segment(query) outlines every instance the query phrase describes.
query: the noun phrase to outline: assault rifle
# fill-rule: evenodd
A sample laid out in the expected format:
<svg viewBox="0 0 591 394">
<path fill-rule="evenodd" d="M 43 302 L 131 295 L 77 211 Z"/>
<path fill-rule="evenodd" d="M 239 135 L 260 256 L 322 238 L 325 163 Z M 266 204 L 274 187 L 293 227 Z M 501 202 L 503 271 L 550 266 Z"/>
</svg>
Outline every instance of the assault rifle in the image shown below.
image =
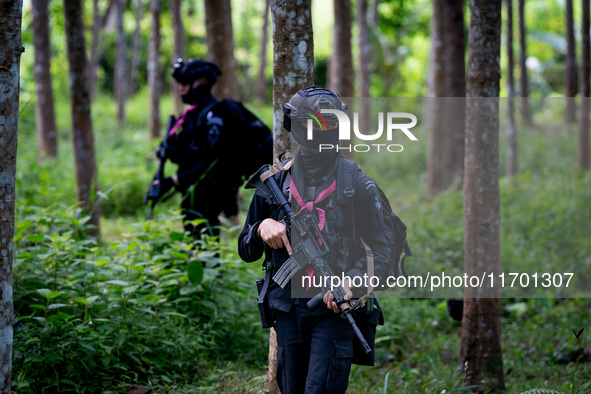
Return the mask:
<svg viewBox="0 0 591 394">
<path fill-rule="evenodd" d="M 270 171 L 269 165 L 264 165 L 252 177 L 244 188 L 256 188 L 261 191 L 270 205 L 278 206 L 281 211 L 280 219 L 285 223 L 290 241 L 292 233 L 296 235 L 299 241 L 296 245 L 292 245 L 292 254 L 274 275 L 273 280 L 283 288 L 289 283 L 293 275 L 303 267 L 309 265 L 313 266 L 314 274 L 324 278 L 330 278 L 335 277 L 332 270 L 325 258 L 330 252 L 326 241 L 323 237 L 314 216 L 306 210 L 294 215 L 288 202 L 272 174 L 279 171 Z M 364 302 L 357 300 L 345 300 L 345 291 L 341 285 L 332 289 L 334 300 L 341 311 L 340 315 L 350 323 L 366 354 L 369 354 L 372 350 L 359 329 L 352 315 L 353 311 L 363 306 Z M 310 309 L 317 309 L 323 302 L 323 296 L 330 288 L 323 287 L 322 292 L 310 300 L 307 304 Z"/>
<path fill-rule="evenodd" d="M 159 201 L 161 196 L 161 191 L 162 183 L 165 179 L 164 174 L 164 168 L 167 158 L 163 155 L 159 155 L 159 166 L 147 191 L 144 198 L 143 203 L 145 205 L 149 202 L 151 202 L 150 212 L 148 216 L 148 220 L 152 219 L 155 206 Z M 167 123 L 165 136 L 164 143 L 166 145 L 169 139 L 169 133 L 172 128 L 176 124 L 176 119 L 174 115 L 170 115 Z M 156 180 L 160 181 L 156 184 L 153 184 Z"/>
</svg>

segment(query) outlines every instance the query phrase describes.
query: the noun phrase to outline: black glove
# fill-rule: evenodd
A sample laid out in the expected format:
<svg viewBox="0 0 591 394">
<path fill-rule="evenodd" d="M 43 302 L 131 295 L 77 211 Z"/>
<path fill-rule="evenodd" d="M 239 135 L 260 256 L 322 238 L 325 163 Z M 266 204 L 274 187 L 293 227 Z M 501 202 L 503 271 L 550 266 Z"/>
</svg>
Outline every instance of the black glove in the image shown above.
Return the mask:
<svg viewBox="0 0 591 394">
<path fill-rule="evenodd" d="M 175 155 L 176 151 L 176 149 L 172 146 L 163 142 L 159 145 L 159 146 L 156 151 L 156 155 L 158 159 L 163 160 L 170 159 L 172 160 Z"/>
<path fill-rule="evenodd" d="M 164 179 L 161 183 L 160 193 L 159 194 L 159 198 L 167 194 L 175 185 L 171 177 L 169 177 Z"/>
</svg>

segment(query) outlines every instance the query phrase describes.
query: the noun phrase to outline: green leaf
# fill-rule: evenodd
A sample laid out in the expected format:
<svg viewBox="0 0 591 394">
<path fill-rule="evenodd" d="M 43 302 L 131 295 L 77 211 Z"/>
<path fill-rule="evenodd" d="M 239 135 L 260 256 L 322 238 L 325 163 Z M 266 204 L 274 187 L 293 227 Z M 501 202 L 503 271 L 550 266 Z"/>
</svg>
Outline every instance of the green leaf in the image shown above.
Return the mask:
<svg viewBox="0 0 591 394">
<path fill-rule="evenodd" d="M 176 241 L 180 241 L 184 239 L 185 237 L 185 233 L 179 232 L 171 232 L 169 236 L 171 240 Z"/>
<path fill-rule="evenodd" d="M 52 299 L 57 297 L 63 293 L 59 292 L 52 292 L 45 294 L 45 296 L 48 299 Z"/>
<path fill-rule="evenodd" d="M 48 309 L 56 309 L 61 307 L 68 306 L 65 304 L 58 303 L 54 304 L 50 304 L 47 308 Z"/>
<path fill-rule="evenodd" d="M 129 283 L 125 281 L 119 280 L 112 280 L 104 282 L 106 283 L 121 286 L 129 286 Z"/>
<path fill-rule="evenodd" d="M 74 298 L 76 299 L 72 300 L 80 303 L 84 305 L 87 305 L 88 303 L 87 299 L 83 298 Z"/>
<path fill-rule="evenodd" d="M 30 242 L 37 243 L 43 240 L 44 238 L 44 234 L 32 234 L 34 235 L 29 235 L 26 237 Z"/>
<path fill-rule="evenodd" d="M 201 283 L 203 276 L 204 273 L 203 266 L 202 262 L 199 260 L 193 260 L 188 263 L 187 268 L 188 277 L 191 283 L 196 284 Z"/>
<path fill-rule="evenodd" d="M 109 259 L 107 258 L 103 258 L 105 259 L 101 259 L 96 262 L 96 263 L 97 266 L 101 266 L 107 263 L 108 261 L 109 263 Z"/>
<path fill-rule="evenodd" d="M 43 305 L 35 304 L 31 304 L 33 305 L 29 305 L 33 308 L 44 310 L 47 308 Z"/>
<path fill-rule="evenodd" d="M 92 297 L 87 297 L 86 299 L 88 303 L 89 304 L 93 303 L 95 301 L 100 297 L 98 296 L 90 296 Z"/>
<path fill-rule="evenodd" d="M 49 289 L 37 289 L 36 291 L 40 294 L 45 297 L 45 296 L 51 292 Z"/>
</svg>

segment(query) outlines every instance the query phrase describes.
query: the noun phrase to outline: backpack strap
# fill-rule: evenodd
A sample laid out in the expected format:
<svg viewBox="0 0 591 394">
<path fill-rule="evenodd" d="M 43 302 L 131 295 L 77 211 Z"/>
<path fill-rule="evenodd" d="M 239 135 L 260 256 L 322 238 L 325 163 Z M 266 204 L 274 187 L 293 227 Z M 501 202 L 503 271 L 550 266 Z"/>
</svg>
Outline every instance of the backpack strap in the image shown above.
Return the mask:
<svg viewBox="0 0 591 394">
<path fill-rule="evenodd" d="M 207 115 L 216 105 L 220 103 L 220 101 L 214 99 L 214 100 L 207 103 L 205 105 L 201 110 L 197 119 L 197 127 L 200 127 L 206 119 Z"/>
</svg>

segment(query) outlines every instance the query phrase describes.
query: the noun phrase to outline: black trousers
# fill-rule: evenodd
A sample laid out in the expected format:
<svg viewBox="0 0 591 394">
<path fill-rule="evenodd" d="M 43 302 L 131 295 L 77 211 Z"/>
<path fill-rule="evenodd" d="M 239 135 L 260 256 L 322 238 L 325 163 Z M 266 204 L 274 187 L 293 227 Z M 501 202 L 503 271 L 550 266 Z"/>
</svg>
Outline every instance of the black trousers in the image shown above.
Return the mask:
<svg viewBox="0 0 591 394">
<path fill-rule="evenodd" d="M 276 311 L 277 353 L 277 382 L 282 394 L 303 393 L 309 394 L 316 393 L 344 393 L 347 389 L 353 354 L 353 347 L 354 333 L 348 322 L 336 314 L 317 316 L 302 316 L 300 306 L 294 305 L 289 313 Z"/>
</svg>

